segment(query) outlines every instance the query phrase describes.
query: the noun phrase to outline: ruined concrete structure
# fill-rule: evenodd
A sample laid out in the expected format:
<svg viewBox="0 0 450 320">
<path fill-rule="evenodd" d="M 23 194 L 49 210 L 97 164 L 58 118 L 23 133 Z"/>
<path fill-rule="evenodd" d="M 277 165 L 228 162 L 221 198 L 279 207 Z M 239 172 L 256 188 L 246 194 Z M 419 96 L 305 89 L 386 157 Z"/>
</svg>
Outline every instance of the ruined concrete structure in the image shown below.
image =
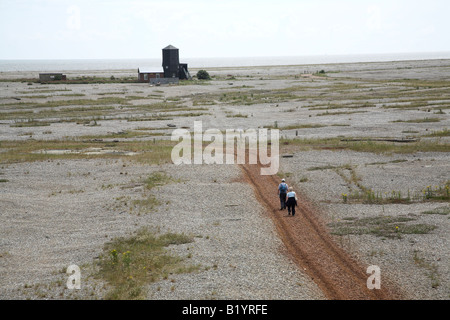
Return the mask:
<svg viewBox="0 0 450 320">
<path fill-rule="evenodd" d="M 56 81 L 67 80 L 66 75 L 65 75 L 61 73 L 39 73 L 39 80 L 42 82 L 52 81 Z"/>
</svg>

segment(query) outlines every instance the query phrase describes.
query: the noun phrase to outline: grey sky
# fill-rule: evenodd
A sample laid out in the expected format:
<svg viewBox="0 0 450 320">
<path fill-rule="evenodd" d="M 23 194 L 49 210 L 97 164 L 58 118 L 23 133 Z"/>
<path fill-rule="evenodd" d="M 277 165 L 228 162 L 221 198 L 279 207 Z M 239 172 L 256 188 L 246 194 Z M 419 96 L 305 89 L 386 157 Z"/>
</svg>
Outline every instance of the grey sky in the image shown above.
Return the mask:
<svg viewBox="0 0 450 320">
<path fill-rule="evenodd" d="M 187 1 L 167 0 L 163 1 L 141 0 L 0 0 L 0 59 L 160 58 L 160 49 L 171 43 L 180 48 L 184 57 L 298 56 L 306 55 L 429 52 L 450 51 L 450 1 L 446 0 L 381 0 L 377 1 L 353 0 L 279 0 L 275 1 L 255 0 L 199 0 Z"/>
</svg>

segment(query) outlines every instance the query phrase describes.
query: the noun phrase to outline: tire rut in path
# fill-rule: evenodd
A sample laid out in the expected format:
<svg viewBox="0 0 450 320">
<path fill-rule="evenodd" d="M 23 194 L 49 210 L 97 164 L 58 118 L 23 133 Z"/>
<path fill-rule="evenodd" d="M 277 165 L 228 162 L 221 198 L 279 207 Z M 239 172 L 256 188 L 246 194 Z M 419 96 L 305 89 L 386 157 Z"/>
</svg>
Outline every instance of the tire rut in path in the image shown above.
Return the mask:
<svg viewBox="0 0 450 320">
<path fill-rule="evenodd" d="M 367 280 L 370 275 L 365 272 L 368 266 L 364 267 L 339 246 L 337 246 L 318 217 L 312 204 L 296 190 L 299 201 L 295 217 L 288 216 L 286 211 L 279 211 L 279 199 L 277 192 L 279 182 L 277 177 L 260 175 L 260 165 L 247 165 L 240 165 L 246 181 L 252 186 L 257 197 L 266 208 L 268 213 L 275 225 L 281 239 L 285 245 L 294 262 L 312 278 L 327 299 L 336 300 L 386 300 L 401 299 L 400 294 L 383 284 L 383 276 L 380 290 L 375 289 L 371 290 L 367 288 Z"/>
</svg>

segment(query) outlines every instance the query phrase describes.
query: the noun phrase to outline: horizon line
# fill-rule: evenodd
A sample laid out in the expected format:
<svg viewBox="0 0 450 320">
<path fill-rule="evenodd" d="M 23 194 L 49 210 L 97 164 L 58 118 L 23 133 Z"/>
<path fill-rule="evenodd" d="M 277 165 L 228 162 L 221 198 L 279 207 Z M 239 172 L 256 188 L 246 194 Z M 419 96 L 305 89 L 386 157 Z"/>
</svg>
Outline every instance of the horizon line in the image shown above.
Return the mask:
<svg viewBox="0 0 450 320">
<path fill-rule="evenodd" d="M 249 59 L 280 58 L 323 57 L 330 57 L 337 56 L 335 57 L 352 56 L 365 56 L 402 55 L 432 54 L 450 54 L 450 50 L 446 51 L 431 51 L 397 52 L 359 53 L 335 53 L 329 54 L 325 53 L 319 54 L 287 55 L 269 55 L 261 56 L 263 55 L 251 56 L 246 55 L 244 56 L 214 56 L 192 57 L 183 57 L 179 59 L 237 59 L 235 58 L 243 59 L 247 58 Z M 0 58 L 0 61 L 53 61 L 57 60 L 61 61 L 68 60 L 148 60 L 159 59 L 162 57 L 128 57 L 120 58 L 106 57 L 104 58 L 17 58 Z"/>
</svg>

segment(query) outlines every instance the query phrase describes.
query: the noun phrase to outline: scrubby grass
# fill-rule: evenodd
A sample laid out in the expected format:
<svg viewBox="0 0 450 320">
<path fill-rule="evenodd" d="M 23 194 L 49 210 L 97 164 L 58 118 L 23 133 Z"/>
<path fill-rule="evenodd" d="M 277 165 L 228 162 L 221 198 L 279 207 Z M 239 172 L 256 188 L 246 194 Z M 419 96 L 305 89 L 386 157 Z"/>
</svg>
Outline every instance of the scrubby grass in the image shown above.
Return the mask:
<svg viewBox="0 0 450 320">
<path fill-rule="evenodd" d="M 119 83 L 140 83 L 135 77 L 131 77 L 115 78 L 114 76 L 110 77 L 82 76 L 81 77 L 69 78 L 67 80 L 55 81 L 47 81 L 41 82 L 37 79 L 34 81 L 43 84 L 68 84 L 66 85 L 75 84 L 96 84 Z"/>
<path fill-rule="evenodd" d="M 155 195 L 152 194 L 147 196 L 143 199 L 137 199 L 132 201 L 133 206 L 130 210 L 130 212 L 134 212 L 133 209 L 137 210 L 138 215 L 145 214 L 147 214 L 153 211 L 154 211 L 155 208 L 161 204 L 161 202 L 157 199 Z"/>
<path fill-rule="evenodd" d="M 394 123 L 427 123 L 440 122 L 440 119 L 438 118 L 427 118 L 429 117 L 422 119 L 404 120 L 399 120 L 391 121 Z"/>
<path fill-rule="evenodd" d="M 111 102 L 114 100 L 109 100 L 99 101 L 95 100 L 94 105 L 63 107 L 55 107 L 55 104 L 49 104 L 50 108 L 40 108 L 43 104 L 32 110 L 28 108 L 18 111 L 8 111 L 0 113 L 0 120 L 16 120 L 14 126 L 26 126 L 27 121 L 32 124 L 38 120 L 45 120 L 46 123 L 77 122 L 81 122 L 93 120 L 121 120 L 125 119 L 131 121 L 171 120 L 175 117 L 193 117 L 205 115 L 209 115 L 209 113 L 203 112 L 209 110 L 206 108 L 187 107 L 179 104 L 162 102 L 146 105 L 133 105 L 123 104 L 116 106 L 105 105 L 95 106 L 96 103 L 101 104 L 107 101 Z M 74 99 L 66 104 L 78 103 Z M 146 114 L 150 112 L 154 113 L 151 116 Z M 118 104 L 121 101 L 115 100 Z M 64 105 L 64 103 L 58 105 Z"/>
<path fill-rule="evenodd" d="M 95 94 L 101 96 L 114 95 L 123 95 L 127 94 L 127 90 L 123 91 L 113 92 L 103 92 L 97 93 Z"/>
<path fill-rule="evenodd" d="M 412 154 L 418 152 L 450 152 L 450 144 L 436 139 L 406 143 L 402 143 L 378 141 L 345 141 L 339 138 L 298 139 L 300 138 L 292 139 L 281 138 L 280 141 L 280 146 L 283 152 L 288 151 L 317 150 L 350 150 L 358 152 L 365 152 L 379 154 Z"/>
<path fill-rule="evenodd" d="M 304 129 L 309 129 L 326 127 L 326 125 L 318 124 L 295 124 L 283 126 L 279 126 L 276 122 L 274 125 L 270 126 L 264 126 L 264 128 L 271 129 L 287 130 Z"/>
<path fill-rule="evenodd" d="M 169 120 L 173 120 L 173 116 L 171 115 L 161 115 L 155 114 L 157 115 L 147 116 L 137 116 L 133 115 L 130 117 L 126 119 L 126 120 L 130 122 L 147 121 L 158 121 Z"/>
<path fill-rule="evenodd" d="M 356 235 L 361 235 L 368 234 L 380 237 L 395 239 L 401 239 L 403 234 L 426 234 L 436 229 L 436 226 L 427 224 L 408 224 L 407 222 L 415 221 L 414 218 L 402 216 L 397 217 L 385 216 L 375 216 L 377 217 L 361 218 L 348 218 L 343 221 L 334 222 L 329 224 L 332 229 L 332 234 L 342 236 L 351 234 Z"/>
<path fill-rule="evenodd" d="M 195 96 L 197 97 L 192 98 L 193 106 L 208 106 L 215 105 L 216 103 L 216 101 L 214 99 L 214 98 L 207 96 L 199 96 L 201 97 Z"/>
<path fill-rule="evenodd" d="M 447 207 L 440 207 L 430 210 L 428 210 L 421 213 L 423 214 L 427 214 L 446 215 L 450 214 L 450 206 L 445 206 Z"/>
<path fill-rule="evenodd" d="M 36 103 L 32 102 L 23 102 L 15 103 L 1 104 L 1 106 L 12 106 L 17 107 L 30 106 L 35 110 L 41 108 L 52 108 L 66 106 L 88 106 L 107 105 L 111 105 L 115 104 L 120 105 L 129 105 L 130 99 L 119 97 L 101 97 L 97 99 L 73 99 L 69 100 L 49 101 Z"/>
<path fill-rule="evenodd" d="M 65 92 L 69 92 L 73 90 L 69 89 L 48 89 L 48 87 L 32 87 L 34 88 L 30 88 L 29 87 L 30 91 L 19 91 L 17 92 L 21 94 L 25 94 L 46 93 Z M 24 96 L 27 97 L 29 96 Z"/>
<path fill-rule="evenodd" d="M 136 213 L 139 215 L 143 214 L 147 214 L 153 212 L 161 203 L 153 191 L 154 188 L 157 188 L 173 182 L 178 182 L 178 181 L 162 171 L 157 171 L 150 174 L 143 182 L 145 189 L 143 195 L 143 199 L 138 199 L 131 201 L 131 206 L 129 209 L 130 213 Z"/>
<path fill-rule="evenodd" d="M 372 165 L 383 165 L 388 164 L 403 163 L 409 161 L 404 159 L 399 159 L 397 160 L 388 161 L 380 162 L 374 162 L 365 164 L 365 166 Z"/>
<path fill-rule="evenodd" d="M 450 85 L 448 81 L 444 80 L 429 80 L 409 79 L 402 79 L 398 80 L 393 80 L 390 82 L 398 84 L 402 86 L 407 86 L 417 90 L 418 89 L 427 89 L 446 88 L 450 88 Z"/>
<path fill-rule="evenodd" d="M 182 102 L 175 101 L 177 102 L 173 102 L 161 101 L 162 102 L 157 102 L 149 104 L 141 105 L 136 105 L 132 107 L 139 110 L 157 112 L 169 111 L 167 110 L 174 111 L 180 111 L 178 110 L 184 107 L 180 103 Z"/>
<path fill-rule="evenodd" d="M 30 119 L 34 113 L 34 111 L 32 110 L 22 110 L 20 111 L 11 111 L 1 112 L 0 115 L 0 120 L 4 120 L 23 119 Z"/>
<path fill-rule="evenodd" d="M 313 74 L 314 76 L 327 77 L 325 70 L 320 70 Z"/>
<path fill-rule="evenodd" d="M 37 140 L 15 141 L 0 141 L 0 164 L 65 159 L 83 159 L 106 158 L 121 158 L 126 157 L 127 159 L 149 164 L 161 164 L 171 162 L 171 152 L 175 143 L 163 140 L 147 141 L 128 141 L 108 142 L 98 141 L 94 139 L 89 141 L 81 141 L 70 139 L 64 140 Z M 80 152 L 89 148 L 98 148 L 110 150 L 134 152 L 138 154 L 132 156 L 128 156 L 118 153 L 116 154 L 112 153 L 96 155 L 88 155 Z M 54 154 L 44 153 L 50 150 L 66 150 L 81 151 L 78 153 Z"/>
<path fill-rule="evenodd" d="M 391 143 L 375 142 L 369 141 L 367 142 L 363 142 L 351 144 L 347 147 L 350 149 L 355 151 L 364 152 L 369 152 L 382 154 L 382 153 L 386 154 L 399 153 L 410 154 L 418 152 L 448 152 L 450 149 L 450 145 L 446 143 L 438 141 L 421 141 L 414 143 L 403 144 L 399 143 Z"/>
<path fill-rule="evenodd" d="M 347 105 L 356 105 L 359 101 L 365 104 L 372 104 L 377 100 L 389 100 L 382 107 L 389 108 L 412 109 L 425 108 L 429 109 L 438 105 L 440 109 L 448 108 L 448 102 L 441 100 L 446 100 L 449 96 L 450 85 L 445 81 L 400 80 L 384 80 L 347 78 L 348 82 L 344 78 L 340 78 L 340 81 L 333 81 L 333 79 L 318 79 L 317 84 L 313 86 L 306 84 L 311 82 L 311 80 L 302 84 L 293 86 L 283 90 L 299 94 L 307 92 L 308 95 L 301 98 L 305 99 L 313 99 L 319 97 L 325 99 L 333 100 L 336 104 L 343 103 L 340 107 Z M 313 89 L 317 92 L 314 93 L 309 89 Z"/>
<path fill-rule="evenodd" d="M 229 118 L 248 118 L 248 115 L 243 114 L 239 113 L 235 114 L 229 113 L 227 113 L 226 117 Z"/>
<path fill-rule="evenodd" d="M 17 122 L 10 124 L 10 127 L 37 127 L 46 126 L 50 126 L 50 123 L 45 121 L 38 121 L 30 119 L 31 120 Z"/>
<path fill-rule="evenodd" d="M 230 91 L 222 93 L 208 93 L 198 94 L 193 97 L 186 96 L 186 98 L 192 99 L 194 106 L 199 105 L 213 105 L 218 104 L 241 105 L 251 105 L 259 103 L 267 103 L 280 102 L 289 96 L 289 94 L 279 93 L 275 91 L 253 90 L 239 90 L 237 91 Z M 232 87 L 229 89 L 236 89 L 236 87 Z"/>
<path fill-rule="evenodd" d="M 349 203 L 350 201 L 354 203 L 375 204 L 404 203 L 431 201 L 450 201 L 450 195 L 449 188 L 450 182 L 446 182 L 444 185 L 432 187 L 428 186 L 420 191 L 410 191 L 408 188 L 407 192 L 396 191 L 374 190 L 372 188 L 365 186 L 362 182 L 362 178 L 356 173 L 356 167 L 348 164 L 347 165 L 337 166 L 326 166 L 310 168 L 308 171 L 332 169 L 345 181 L 350 192 L 341 194 L 343 203 Z M 399 160 L 395 162 L 400 162 L 403 160 Z"/>
<path fill-rule="evenodd" d="M 143 130 L 129 130 L 125 131 L 120 131 L 120 132 L 103 135 L 87 135 L 78 137 L 76 140 L 83 140 L 81 141 L 87 140 L 120 139 L 127 139 L 140 138 L 157 136 L 161 136 L 165 135 L 163 133 L 153 132 L 146 132 Z"/>
<path fill-rule="evenodd" d="M 193 80 L 183 80 L 179 82 L 179 85 L 210 85 L 211 83 L 209 81 L 205 80 L 191 79 Z"/>
<path fill-rule="evenodd" d="M 346 203 L 351 200 L 353 202 L 361 202 L 367 204 L 378 204 L 401 203 L 423 202 L 430 201 L 450 201 L 449 188 L 449 184 L 442 186 L 436 186 L 435 188 L 427 187 L 421 191 L 413 191 L 407 190 L 407 192 L 402 192 L 397 190 L 389 191 L 375 191 L 362 186 L 358 181 L 356 184 L 360 190 L 354 191 L 349 194 L 342 194 L 343 202 Z"/>
<path fill-rule="evenodd" d="M 327 111 L 323 113 L 316 114 L 316 116 L 327 116 L 340 115 L 349 114 L 364 113 L 368 111 L 349 111 L 333 112 L 329 112 Z"/>
<path fill-rule="evenodd" d="M 346 182 L 349 189 L 353 191 L 349 194 L 342 194 L 343 203 L 348 203 L 348 201 L 359 202 L 367 204 L 377 204 L 400 203 L 410 203 L 414 201 L 418 202 L 431 201 L 450 201 L 449 182 L 448 182 L 442 186 L 437 186 L 434 188 L 428 186 L 421 191 L 411 191 L 408 189 L 406 193 L 399 191 L 375 191 L 363 185 L 361 177 L 357 175 L 355 168 L 348 166 L 347 169 L 350 175 L 346 175 L 339 167 L 334 169 L 339 176 Z M 357 187 L 357 191 L 352 188 L 353 185 Z"/>
<path fill-rule="evenodd" d="M 339 104 L 335 104 L 329 103 L 325 105 L 323 104 L 312 105 L 308 106 L 308 110 L 313 110 L 311 111 L 320 110 L 326 110 L 345 109 L 356 109 L 369 108 L 373 108 L 377 105 L 370 103 L 367 102 L 363 104 L 359 103 L 351 104 L 353 103 L 344 102 L 346 103 Z M 345 114 L 345 112 L 342 113 Z"/>
<path fill-rule="evenodd" d="M 444 129 L 439 131 L 431 131 L 433 132 L 429 134 L 424 136 L 425 137 L 449 137 L 450 135 L 450 130 L 447 128 Z"/>
<path fill-rule="evenodd" d="M 229 87 L 223 87 L 219 89 L 223 90 L 238 89 L 252 89 L 256 87 L 252 86 L 245 85 L 239 86 L 234 86 L 230 85 Z"/>
<path fill-rule="evenodd" d="M 440 284 L 440 276 L 438 270 L 438 268 L 436 264 L 427 262 L 423 257 L 421 257 L 418 250 L 414 250 L 413 259 L 414 262 L 418 267 L 422 268 L 427 271 L 427 275 L 431 282 L 431 287 L 433 288 L 437 288 Z"/>
<path fill-rule="evenodd" d="M 442 186 L 438 185 L 434 187 L 432 186 L 427 186 L 427 187 L 423 189 L 422 194 L 424 199 L 428 200 L 441 201 L 449 201 L 450 199 L 450 181 L 448 181 Z"/>
<path fill-rule="evenodd" d="M 332 169 L 349 169 L 352 167 L 348 164 L 340 166 L 327 165 L 323 166 L 317 166 L 309 168 L 306 170 L 311 171 L 325 170 Z"/>
<path fill-rule="evenodd" d="M 284 102 L 300 98 L 296 95 L 288 92 L 276 91 L 253 90 L 244 92 L 240 91 L 233 91 L 210 97 L 210 100 L 217 100 L 221 103 L 236 105 L 252 105 L 256 104 L 279 103 Z"/>
<path fill-rule="evenodd" d="M 167 249 L 170 245 L 179 245 L 193 242 L 193 237 L 183 234 L 170 233 L 158 235 L 146 228 L 138 230 L 136 234 L 126 238 L 119 238 L 107 243 L 104 247 L 103 253 L 98 263 L 99 269 L 98 276 L 109 284 L 111 290 L 107 293 L 105 298 L 109 300 L 134 300 L 147 298 L 147 293 L 144 289 L 144 285 L 163 279 L 167 279 L 170 274 L 176 274 L 192 272 L 198 269 L 198 266 L 187 265 L 184 258 L 170 254 Z"/>
<path fill-rule="evenodd" d="M 423 200 L 416 192 L 414 197 L 411 196 L 410 191 L 407 192 L 407 195 L 403 195 L 401 191 L 394 191 L 388 192 L 376 191 L 369 189 L 369 190 L 365 188 L 362 190 L 353 191 L 349 194 L 342 194 L 344 204 L 345 203 L 352 202 L 368 204 L 378 204 L 401 203 L 409 203 L 414 200 L 419 201 Z"/>
<path fill-rule="evenodd" d="M 156 187 L 162 186 L 168 183 L 175 181 L 171 176 L 167 175 L 167 173 L 159 171 L 155 172 L 154 172 L 147 177 L 144 181 L 146 188 L 151 190 L 152 189 Z"/>
<path fill-rule="evenodd" d="M 68 107 L 58 108 L 42 109 L 32 110 L 10 111 L 0 113 L 0 120 L 14 120 L 18 123 L 32 122 L 38 119 L 48 119 L 44 122 L 51 123 L 74 121 L 88 117 L 95 117 L 99 118 L 108 116 L 115 112 L 116 108 L 111 106 L 89 107 Z"/>
</svg>

